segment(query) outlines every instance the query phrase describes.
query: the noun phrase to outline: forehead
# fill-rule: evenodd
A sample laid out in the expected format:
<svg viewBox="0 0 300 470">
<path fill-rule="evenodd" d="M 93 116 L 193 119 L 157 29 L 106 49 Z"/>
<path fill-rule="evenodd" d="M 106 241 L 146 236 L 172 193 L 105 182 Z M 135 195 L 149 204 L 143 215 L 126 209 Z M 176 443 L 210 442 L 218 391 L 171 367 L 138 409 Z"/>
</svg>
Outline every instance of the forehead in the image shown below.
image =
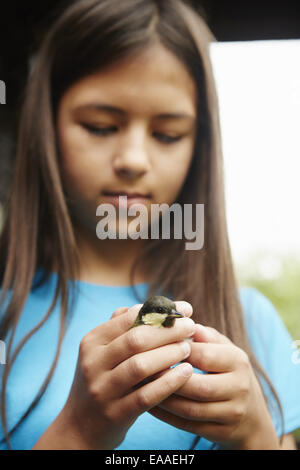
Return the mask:
<svg viewBox="0 0 300 470">
<path fill-rule="evenodd" d="M 82 79 L 76 83 L 66 92 L 64 99 L 71 106 L 80 106 L 98 100 L 116 104 L 121 108 L 130 109 L 137 113 L 153 112 L 164 109 L 169 110 L 171 105 L 174 111 L 178 108 L 183 112 L 192 113 L 195 117 L 196 109 L 196 86 L 185 66 L 176 56 L 160 45 L 150 47 L 134 57 L 125 59 L 118 63 L 108 67 Z"/>
</svg>

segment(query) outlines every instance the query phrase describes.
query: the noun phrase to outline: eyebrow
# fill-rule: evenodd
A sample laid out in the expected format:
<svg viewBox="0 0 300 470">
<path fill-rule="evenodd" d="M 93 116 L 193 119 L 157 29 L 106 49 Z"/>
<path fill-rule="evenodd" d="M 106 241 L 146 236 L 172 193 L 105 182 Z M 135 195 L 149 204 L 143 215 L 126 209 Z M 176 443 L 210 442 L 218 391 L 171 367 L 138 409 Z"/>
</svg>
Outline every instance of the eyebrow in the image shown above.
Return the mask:
<svg viewBox="0 0 300 470">
<path fill-rule="evenodd" d="M 124 117 L 127 113 L 123 110 L 114 106 L 104 104 L 96 103 L 91 103 L 89 104 L 83 105 L 78 107 L 77 109 L 79 110 L 86 109 L 92 109 L 98 111 L 105 111 L 110 113 L 113 114 Z M 193 120 L 197 119 L 193 116 L 189 114 L 181 112 L 176 112 L 178 113 L 162 113 L 155 116 L 156 119 L 162 119 L 160 120 L 171 119 L 187 119 L 195 121 Z"/>
</svg>

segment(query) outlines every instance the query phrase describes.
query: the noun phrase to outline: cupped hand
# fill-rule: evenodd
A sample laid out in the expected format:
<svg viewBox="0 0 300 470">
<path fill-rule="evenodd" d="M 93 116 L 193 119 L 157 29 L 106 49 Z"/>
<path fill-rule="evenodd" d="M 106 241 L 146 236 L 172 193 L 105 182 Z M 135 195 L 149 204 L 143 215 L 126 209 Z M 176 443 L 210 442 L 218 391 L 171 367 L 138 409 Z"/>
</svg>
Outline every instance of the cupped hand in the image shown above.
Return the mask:
<svg viewBox="0 0 300 470">
<path fill-rule="evenodd" d="M 194 334 L 195 323 L 189 318 L 177 319 L 172 328 L 155 329 L 155 335 L 152 326 L 144 325 L 129 330 L 138 313 L 141 303 L 129 308 L 124 306 L 116 310 L 110 320 L 98 326 L 86 334 L 81 341 L 74 379 L 69 396 L 63 411 L 70 425 L 86 444 L 87 449 L 113 449 L 121 443 L 130 427 L 140 414 L 154 407 L 183 386 L 193 372 L 190 363 L 180 364 L 170 370 L 172 365 L 184 360 L 191 352 L 190 344 L 183 340 Z M 182 301 L 182 305 L 176 303 L 176 307 L 189 316 L 192 312 L 188 304 Z M 168 369 L 162 376 L 155 378 L 155 374 Z"/>
<path fill-rule="evenodd" d="M 191 354 L 187 360 L 196 368 L 209 373 L 204 374 L 194 373 L 184 385 L 158 405 L 149 411 L 154 416 L 179 428 L 203 437 L 209 440 L 231 448 L 242 449 L 261 448 L 278 449 L 279 443 L 260 385 L 252 368 L 248 355 L 241 349 L 235 345 L 225 336 L 214 329 L 197 324 L 193 342 L 191 346 Z M 157 375 L 163 376 L 166 370 Z"/>
</svg>

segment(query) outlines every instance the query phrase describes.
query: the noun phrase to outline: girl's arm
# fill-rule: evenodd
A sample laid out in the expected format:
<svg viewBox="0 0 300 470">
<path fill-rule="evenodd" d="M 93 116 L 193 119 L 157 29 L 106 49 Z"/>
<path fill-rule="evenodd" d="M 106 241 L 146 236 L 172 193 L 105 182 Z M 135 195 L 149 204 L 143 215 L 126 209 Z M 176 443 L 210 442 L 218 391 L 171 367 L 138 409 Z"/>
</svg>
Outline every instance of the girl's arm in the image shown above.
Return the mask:
<svg viewBox="0 0 300 470">
<path fill-rule="evenodd" d="M 68 412 L 65 407 L 36 443 L 32 449 L 33 450 L 49 450 L 53 449 L 58 450 L 93 450 L 88 442 L 84 441 L 84 436 L 77 430 L 76 426 L 72 425 L 72 417 L 68 416 Z"/>
<path fill-rule="evenodd" d="M 171 369 L 164 375 L 153 380 L 153 375 L 182 361 L 190 354 L 191 346 L 185 339 L 194 334 L 195 324 L 190 318 L 177 319 L 173 328 L 158 328 L 153 335 L 153 327 L 144 325 L 129 330 L 136 317 L 141 305 L 136 305 L 121 315 L 115 315 L 108 321 L 92 330 L 85 335 L 80 344 L 78 360 L 74 379 L 68 399 L 62 411 L 37 442 L 32 449 L 113 449 L 120 445 L 130 427 L 140 414 L 155 406 L 179 389 L 192 374 L 192 366 L 186 362 Z"/>
</svg>

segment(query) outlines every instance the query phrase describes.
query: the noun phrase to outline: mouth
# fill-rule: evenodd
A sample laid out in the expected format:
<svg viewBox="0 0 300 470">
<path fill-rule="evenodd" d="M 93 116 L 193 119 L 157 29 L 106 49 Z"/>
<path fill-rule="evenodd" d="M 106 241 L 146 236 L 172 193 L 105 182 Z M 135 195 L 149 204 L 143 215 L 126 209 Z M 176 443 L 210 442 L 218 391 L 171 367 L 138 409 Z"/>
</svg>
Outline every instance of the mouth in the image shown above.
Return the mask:
<svg viewBox="0 0 300 470">
<path fill-rule="evenodd" d="M 103 191 L 103 195 L 106 196 L 110 197 L 127 196 L 128 200 L 129 198 L 136 199 L 141 199 L 150 198 L 151 196 L 151 194 L 145 194 L 137 192 L 121 191 Z"/>
<path fill-rule="evenodd" d="M 145 194 L 137 192 L 117 191 L 103 191 L 103 195 L 108 203 L 113 205 L 119 209 L 123 208 L 124 209 L 128 208 L 135 204 L 140 204 L 147 205 L 147 204 L 151 197 L 151 194 Z M 128 196 L 125 200 L 120 199 L 120 196 Z"/>
</svg>

